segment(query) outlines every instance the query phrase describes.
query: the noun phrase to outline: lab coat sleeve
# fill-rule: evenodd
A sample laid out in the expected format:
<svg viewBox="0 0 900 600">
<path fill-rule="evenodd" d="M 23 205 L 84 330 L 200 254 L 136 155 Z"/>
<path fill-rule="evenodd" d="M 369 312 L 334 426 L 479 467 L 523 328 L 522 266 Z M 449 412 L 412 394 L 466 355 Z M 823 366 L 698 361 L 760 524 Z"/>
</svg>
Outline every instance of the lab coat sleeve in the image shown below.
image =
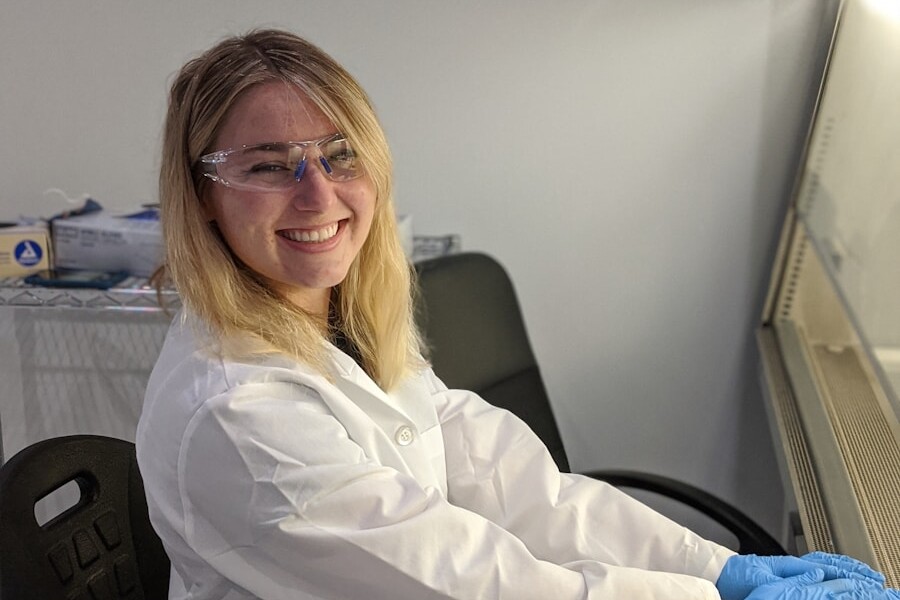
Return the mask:
<svg viewBox="0 0 900 600">
<path fill-rule="evenodd" d="M 186 542 L 212 567 L 239 586 L 262 600 L 283 600 L 311 597 L 407 600 L 483 598 L 521 600 L 627 598 L 718 598 L 711 583 L 693 577 L 639 571 L 586 559 L 563 565 L 537 558 L 522 541 L 491 520 L 448 502 L 437 489 L 421 487 L 413 478 L 374 462 L 353 442 L 313 389 L 291 384 L 265 383 L 242 386 L 205 402 L 188 424 L 179 454 L 178 479 L 184 510 Z"/>
<path fill-rule="evenodd" d="M 608 484 L 579 475 L 560 473 L 546 448 L 528 426 L 512 413 L 492 406 L 471 392 L 444 389 L 437 394 L 446 452 L 449 500 L 454 504 L 479 513 L 517 536 L 537 558 L 574 564 L 578 560 L 595 560 L 611 565 L 687 574 L 715 582 L 726 560 L 735 554 L 728 549 L 703 539 Z"/>
</svg>

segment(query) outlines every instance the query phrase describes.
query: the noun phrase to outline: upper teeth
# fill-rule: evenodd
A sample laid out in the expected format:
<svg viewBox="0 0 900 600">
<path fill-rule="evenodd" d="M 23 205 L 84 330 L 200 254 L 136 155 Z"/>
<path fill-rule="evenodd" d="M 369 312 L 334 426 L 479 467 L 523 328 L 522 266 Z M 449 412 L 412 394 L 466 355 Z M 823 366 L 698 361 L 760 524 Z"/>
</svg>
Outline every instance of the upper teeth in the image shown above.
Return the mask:
<svg viewBox="0 0 900 600">
<path fill-rule="evenodd" d="M 319 230 L 305 230 L 301 231 L 297 230 L 284 231 L 283 236 L 293 241 L 306 242 L 323 242 L 333 237 L 337 232 L 338 226 L 336 223 Z"/>
</svg>

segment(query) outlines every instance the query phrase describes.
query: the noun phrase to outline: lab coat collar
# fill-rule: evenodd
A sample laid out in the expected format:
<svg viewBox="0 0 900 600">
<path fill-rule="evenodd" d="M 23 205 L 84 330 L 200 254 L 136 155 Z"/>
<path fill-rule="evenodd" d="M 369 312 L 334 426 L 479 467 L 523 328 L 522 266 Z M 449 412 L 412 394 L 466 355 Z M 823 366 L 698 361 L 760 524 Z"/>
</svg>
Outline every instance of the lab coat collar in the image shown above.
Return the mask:
<svg viewBox="0 0 900 600">
<path fill-rule="evenodd" d="M 334 360 L 336 380 L 335 385 L 358 405 L 371 414 L 377 414 L 385 418 L 391 417 L 385 413 L 385 409 L 394 413 L 394 419 L 400 419 L 419 428 L 432 426 L 437 423 L 433 408 L 426 399 L 429 394 L 421 382 L 420 377 L 410 376 L 389 394 L 377 385 L 361 367 L 352 358 L 332 344 L 328 344 Z"/>
</svg>

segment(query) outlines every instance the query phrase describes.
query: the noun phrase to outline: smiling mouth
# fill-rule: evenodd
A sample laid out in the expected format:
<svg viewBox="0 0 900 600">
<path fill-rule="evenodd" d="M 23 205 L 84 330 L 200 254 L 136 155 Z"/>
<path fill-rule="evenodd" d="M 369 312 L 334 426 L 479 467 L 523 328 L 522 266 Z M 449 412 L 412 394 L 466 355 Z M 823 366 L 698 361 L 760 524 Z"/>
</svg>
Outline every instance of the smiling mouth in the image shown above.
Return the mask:
<svg viewBox="0 0 900 600">
<path fill-rule="evenodd" d="M 280 236 L 295 242 L 312 243 L 321 243 L 327 241 L 332 238 L 337 234 L 339 227 L 339 223 L 335 223 L 317 230 L 284 230 L 277 232 Z"/>
</svg>

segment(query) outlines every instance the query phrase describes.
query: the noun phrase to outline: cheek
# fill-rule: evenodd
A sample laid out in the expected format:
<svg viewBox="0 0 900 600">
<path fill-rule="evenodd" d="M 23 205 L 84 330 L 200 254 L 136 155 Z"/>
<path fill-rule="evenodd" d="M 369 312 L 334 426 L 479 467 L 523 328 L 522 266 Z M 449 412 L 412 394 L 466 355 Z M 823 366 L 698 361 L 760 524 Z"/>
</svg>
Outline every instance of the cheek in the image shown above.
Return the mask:
<svg viewBox="0 0 900 600">
<path fill-rule="evenodd" d="M 205 195 L 202 201 L 204 214 L 211 227 L 216 230 L 224 243 L 234 253 L 243 259 L 242 243 L 248 236 L 246 219 L 242 219 L 227 207 L 234 206 L 234 202 L 227 202 L 216 193 Z"/>
<path fill-rule="evenodd" d="M 231 191 L 226 189 L 222 190 L 216 188 L 215 193 L 208 194 L 202 201 L 204 213 L 209 222 L 215 222 L 221 232 L 229 238 L 249 229 L 253 222 L 255 216 L 247 211 L 248 203 L 242 201 L 241 197 L 235 197 Z"/>
<path fill-rule="evenodd" d="M 371 223 L 375 211 L 376 203 L 376 194 L 373 186 L 369 181 L 360 182 L 360 187 L 353 192 L 350 201 L 353 210 L 359 219 L 368 225 Z"/>
</svg>

